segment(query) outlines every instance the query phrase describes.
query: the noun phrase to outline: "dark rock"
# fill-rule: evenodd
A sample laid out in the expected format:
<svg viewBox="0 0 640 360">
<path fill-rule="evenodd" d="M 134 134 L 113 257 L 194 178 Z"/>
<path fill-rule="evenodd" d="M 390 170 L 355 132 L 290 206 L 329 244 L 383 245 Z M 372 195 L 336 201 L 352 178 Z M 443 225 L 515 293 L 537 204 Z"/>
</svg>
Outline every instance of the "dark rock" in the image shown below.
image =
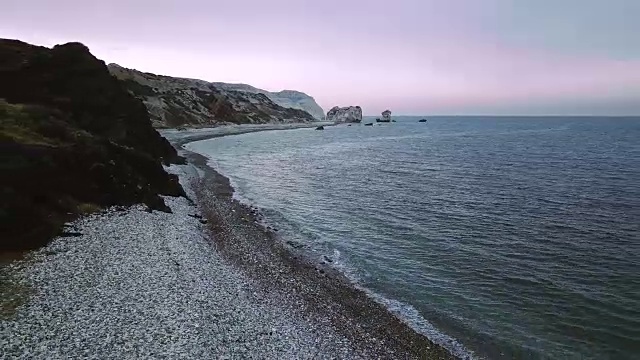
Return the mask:
<svg viewBox="0 0 640 360">
<path fill-rule="evenodd" d="M 324 126 L 319 126 L 314 130 L 324 130 Z"/>
<path fill-rule="evenodd" d="M 287 244 L 296 249 L 299 249 L 304 247 L 304 245 L 290 240 L 285 242 L 287 243 Z"/>
<path fill-rule="evenodd" d="M 364 126 L 373 126 L 373 123 L 365 123 Z"/>
<path fill-rule="evenodd" d="M 78 232 L 68 232 L 64 231 L 60 233 L 60 237 L 78 237 L 83 235 L 82 233 Z"/>
<path fill-rule="evenodd" d="M 30 45 L 19 41 L 0 39 L 0 197 L 0 250 L 17 250 L 34 248 L 44 244 L 59 232 L 64 223 L 80 215 L 117 205 L 126 207 L 138 203 L 145 203 L 150 210 L 172 212 L 159 195 L 184 196 L 184 192 L 175 175 L 166 174 L 161 164 L 173 162 L 184 162 L 173 147 L 152 127 L 145 106 L 125 89 L 122 83 L 110 75 L 104 63 L 94 57 L 84 45 L 75 43 L 56 46 L 52 49 Z"/>
<path fill-rule="evenodd" d="M 202 224 L 206 224 L 209 222 L 205 219 L 201 219 L 198 221 Z"/>
<path fill-rule="evenodd" d="M 419 122 L 423 123 L 427 122 L 427 119 L 420 119 Z"/>
</svg>

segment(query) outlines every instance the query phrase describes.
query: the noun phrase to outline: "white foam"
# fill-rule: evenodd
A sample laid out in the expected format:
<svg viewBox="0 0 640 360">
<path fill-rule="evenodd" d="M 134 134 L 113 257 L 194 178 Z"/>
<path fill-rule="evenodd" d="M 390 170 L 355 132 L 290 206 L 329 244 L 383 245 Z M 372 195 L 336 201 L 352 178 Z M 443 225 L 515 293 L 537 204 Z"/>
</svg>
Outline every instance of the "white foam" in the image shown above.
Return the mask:
<svg viewBox="0 0 640 360">
<path fill-rule="evenodd" d="M 422 316 L 416 308 L 410 305 L 397 300 L 389 299 L 366 288 L 360 286 L 356 284 L 356 287 L 360 289 L 377 302 L 383 305 L 392 313 L 408 325 L 419 333 L 425 336 L 435 343 L 442 346 L 456 356 L 462 359 L 476 359 L 475 354 L 455 339 L 442 332 Z"/>
<path fill-rule="evenodd" d="M 372 299 L 386 307 L 389 311 L 416 331 L 425 336 L 433 342 L 442 346 L 456 356 L 462 359 L 476 359 L 475 354 L 455 339 L 439 330 L 419 313 L 420 312 L 413 306 L 394 299 L 390 299 L 361 285 L 361 281 L 357 270 L 350 266 L 344 258 L 339 250 L 334 249 L 332 258 L 333 262 L 332 266 L 346 276 L 356 288 L 364 292 Z"/>
</svg>

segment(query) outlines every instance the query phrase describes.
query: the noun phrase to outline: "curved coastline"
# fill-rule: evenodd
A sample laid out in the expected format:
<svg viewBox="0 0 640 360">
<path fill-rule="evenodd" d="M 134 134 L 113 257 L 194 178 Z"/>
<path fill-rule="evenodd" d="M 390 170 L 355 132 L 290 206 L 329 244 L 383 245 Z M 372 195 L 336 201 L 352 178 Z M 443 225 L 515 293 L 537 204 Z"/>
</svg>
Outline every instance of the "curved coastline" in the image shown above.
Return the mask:
<svg viewBox="0 0 640 360">
<path fill-rule="evenodd" d="M 258 209 L 237 199 L 230 179 L 215 170 L 204 155 L 184 149 L 187 144 L 217 137 L 261 131 L 294 129 L 308 126 L 257 126 L 247 127 L 222 128 L 179 133 L 175 131 L 164 134 L 200 172 L 201 176 L 194 188 L 197 202 L 210 222 L 210 232 L 212 241 L 221 254 L 268 289 L 279 292 L 305 310 L 311 318 L 321 322 L 330 322 L 340 333 L 362 349 L 368 348 L 381 358 L 470 359 L 474 357 L 472 353 L 446 335 L 442 336 L 433 328 L 423 326 L 427 321 L 421 318 L 415 319 L 404 310 L 411 309 L 408 305 L 401 306 L 360 286 L 330 264 L 313 259 L 297 244 L 289 243 L 277 234 L 277 230 L 266 224 Z"/>
</svg>

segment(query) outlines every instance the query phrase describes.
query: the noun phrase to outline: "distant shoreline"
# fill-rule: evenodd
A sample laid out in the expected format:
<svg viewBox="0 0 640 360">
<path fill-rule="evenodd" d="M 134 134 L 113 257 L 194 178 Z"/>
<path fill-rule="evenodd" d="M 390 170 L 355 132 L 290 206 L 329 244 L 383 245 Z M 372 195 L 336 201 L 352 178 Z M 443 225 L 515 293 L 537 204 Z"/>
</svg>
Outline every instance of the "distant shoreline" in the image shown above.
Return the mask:
<svg viewBox="0 0 640 360">
<path fill-rule="evenodd" d="M 174 129 L 156 129 L 160 134 L 166 138 L 180 151 L 183 145 L 193 142 L 219 137 L 231 135 L 238 135 L 246 133 L 276 130 L 289 130 L 307 128 L 314 128 L 320 126 L 331 126 L 336 125 L 331 122 L 317 121 L 319 122 L 307 123 L 273 124 L 252 124 L 226 125 L 211 127 L 202 127 L 182 130 Z"/>
</svg>

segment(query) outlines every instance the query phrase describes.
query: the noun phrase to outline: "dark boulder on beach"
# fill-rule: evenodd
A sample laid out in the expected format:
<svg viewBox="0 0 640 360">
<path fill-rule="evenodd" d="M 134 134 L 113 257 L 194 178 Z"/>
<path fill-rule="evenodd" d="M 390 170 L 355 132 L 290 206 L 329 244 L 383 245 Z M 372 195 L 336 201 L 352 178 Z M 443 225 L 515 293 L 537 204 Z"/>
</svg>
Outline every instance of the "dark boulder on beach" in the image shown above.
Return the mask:
<svg viewBox="0 0 640 360">
<path fill-rule="evenodd" d="M 166 173 L 162 165 L 184 161 L 172 146 L 152 128 L 145 106 L 128 92 L 119 81 L 110 75 L 105 64 L 93 56 L 85 46 L 79 43 L 71 43 L 48 48 L 30 45 L 20 41 L 0 39 L 0 184 L 2 200 L 0 207 L 0 250 L 17 250 L 34 248 L 44 244 L 53 236 L 61 233 L 64 223 L 80 215 L 95 212 L 110 206 L 144 203 L 152 210 L 171 211 L 159 195 L 182 196 L 184 192 L 176 176 Z"/>
<path fill-rule="evenodd" d="M 314 130 L 324 130 L 324 126 L 319 126 Z"/>
</svg>

